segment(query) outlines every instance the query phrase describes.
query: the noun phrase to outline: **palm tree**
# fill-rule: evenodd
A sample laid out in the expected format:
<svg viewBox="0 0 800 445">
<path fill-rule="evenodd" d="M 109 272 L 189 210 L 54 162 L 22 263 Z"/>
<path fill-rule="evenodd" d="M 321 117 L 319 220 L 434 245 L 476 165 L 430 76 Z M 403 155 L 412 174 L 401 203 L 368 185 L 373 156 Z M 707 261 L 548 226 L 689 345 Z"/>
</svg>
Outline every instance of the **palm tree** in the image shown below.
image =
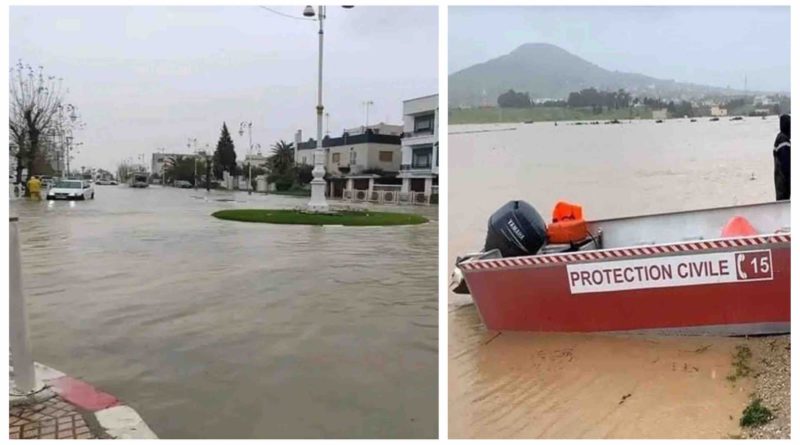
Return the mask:
<svg viewBox="0 0 800 445">
<path fill-rule="evenodd" d="M 283 174 L 289 171 L 294 165 L 294 144 L 285 142 L 284 140 L 279 140 L 278 142 L 272 145 L 272 155 L 269 159 L 269 163 L 273 173 Z"/>
</svg>

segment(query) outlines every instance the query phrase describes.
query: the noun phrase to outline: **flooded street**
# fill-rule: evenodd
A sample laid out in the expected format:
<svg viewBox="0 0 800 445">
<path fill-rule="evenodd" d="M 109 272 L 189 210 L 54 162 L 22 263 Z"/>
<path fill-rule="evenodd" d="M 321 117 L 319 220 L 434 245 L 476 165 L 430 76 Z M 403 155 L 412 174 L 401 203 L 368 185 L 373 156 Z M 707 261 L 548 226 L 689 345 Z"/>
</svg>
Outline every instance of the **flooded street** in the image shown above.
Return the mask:
<svg viewBox="0 0 800 445">
<path fill-rule="evenodd" d="M 380 208 L 389 211 L 420 212 L 433 223 L 398 227 L 319 227 L 237 223 L 211 218 L 212 211 L 231 208 L 292 208 L 306 203 L 307 198 L 254 195 L 199 191 L 156 187 L 145 189 L 97 185 L 95 200 L 82 203 L 12 201 L 11 212 L 19 214 L 24 274 L 34 358 L 113 394 L 137 410 L 160 438 L 399 437 L 436 437 L 438 426 L 437 207 Z"/>
<path fill-rule="evenodd" d="M 452 438 L 721 438 L 739 434 L 738 421 L 752 389 L 749 381 L 728 382 L 732 352 L 741 339 L 701 337 L 663 337 L 487 332 L 468 296 L 449 295 L 449 431 Z M 772 145 L 778 129 L 777 115 L 765 119 L 746 117 L 744 121 L 670 120 L 658 125 L 653 121 L 636 121 L 620 125 L 518 124 L 451 126 L 449 130 L 449 271 L 457 255 L 478 251 L 483 245 L 487 221 L 493 211 L 513 198 L 528 201 L 548 220 L 555 201 L 564 200 L 581 204 L 588 220 L 759 202 L 774 200 Z"/>
</svg>

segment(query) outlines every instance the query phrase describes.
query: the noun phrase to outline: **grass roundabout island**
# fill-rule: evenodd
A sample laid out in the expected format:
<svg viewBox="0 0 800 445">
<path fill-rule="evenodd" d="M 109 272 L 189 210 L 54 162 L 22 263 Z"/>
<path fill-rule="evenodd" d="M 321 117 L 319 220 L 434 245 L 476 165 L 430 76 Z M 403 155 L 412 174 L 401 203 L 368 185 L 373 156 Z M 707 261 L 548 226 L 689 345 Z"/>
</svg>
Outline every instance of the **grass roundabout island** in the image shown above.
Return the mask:
<svg viewBox="0 0 800 445">
<path fill-rule="evenodd" d="M 416 214 L 408 213 L 397 213 L 347 210 L 341 211 L 333 211 L 329 213 L 315 213 L 293 209 L 233 209 L 214 212 L 212 216 L 225 220 L 260 223 L 302 225 L 331 225 L 354 226 L 387 226 L 420 224 L 428 222 L 427 218 Z"/>
</svg>

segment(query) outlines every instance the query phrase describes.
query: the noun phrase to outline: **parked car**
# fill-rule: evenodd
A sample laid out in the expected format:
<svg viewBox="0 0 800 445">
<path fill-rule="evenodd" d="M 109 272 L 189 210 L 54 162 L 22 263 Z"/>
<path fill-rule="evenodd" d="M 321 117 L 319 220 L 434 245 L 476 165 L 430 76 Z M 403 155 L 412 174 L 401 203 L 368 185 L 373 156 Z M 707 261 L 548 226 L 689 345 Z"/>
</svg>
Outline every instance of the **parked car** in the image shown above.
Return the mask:
<svg viewBox="0 0 800 445">
<path fill-rule="evenodd" d="M 192 184 L 188 181 L 184 180 L 178 180 L 174 181 L 174 186 L 180 188 L 192 188 Z"/>
<path fill-rule="evenodd" d="M 47 200 L 79 200 L 94 199 L 94 188 L 91 182 L 82 180 L 59 180 L 47 191 Z"/>
</svg>

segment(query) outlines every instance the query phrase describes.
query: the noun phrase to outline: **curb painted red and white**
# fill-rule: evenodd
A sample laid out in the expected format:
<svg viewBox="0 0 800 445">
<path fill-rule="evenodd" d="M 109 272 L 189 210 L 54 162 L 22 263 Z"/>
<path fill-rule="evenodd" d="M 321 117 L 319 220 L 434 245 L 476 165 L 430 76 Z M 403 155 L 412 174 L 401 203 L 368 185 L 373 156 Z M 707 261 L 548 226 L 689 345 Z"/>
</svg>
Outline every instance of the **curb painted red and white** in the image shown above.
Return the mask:
<svg viewBox="0 0 800 445">
<path fill-rule="evenodd" d="M 763 235 L 713 240 L 631 247 L 627 248 L 614 248 L 591 251 L 574 252 L 499 259 L 491 259 L 468 261 L 458 266 L 465 271 L 479 270 L 500 269 L 535 265 L 592 261 L 611 259 L 658 255 L 719 249 L 727 249 L 739 247 L 747 247 L 778 243 L 791 243 L 791 233 L 781 233 L 783 234 Z"/>
<path fill-rule="evenodd" d="M 158 438 L 134 409 L 124 404 L 114 396 L 99 390 L 84 382 L 66 375 L 62 372 L 35 362 L 35 367 L 37 379 L 66 401 L 94 415 L 99 424 L 106 432 L 110 436 L 116 439 L 154 439 Z"/>
</svg>

